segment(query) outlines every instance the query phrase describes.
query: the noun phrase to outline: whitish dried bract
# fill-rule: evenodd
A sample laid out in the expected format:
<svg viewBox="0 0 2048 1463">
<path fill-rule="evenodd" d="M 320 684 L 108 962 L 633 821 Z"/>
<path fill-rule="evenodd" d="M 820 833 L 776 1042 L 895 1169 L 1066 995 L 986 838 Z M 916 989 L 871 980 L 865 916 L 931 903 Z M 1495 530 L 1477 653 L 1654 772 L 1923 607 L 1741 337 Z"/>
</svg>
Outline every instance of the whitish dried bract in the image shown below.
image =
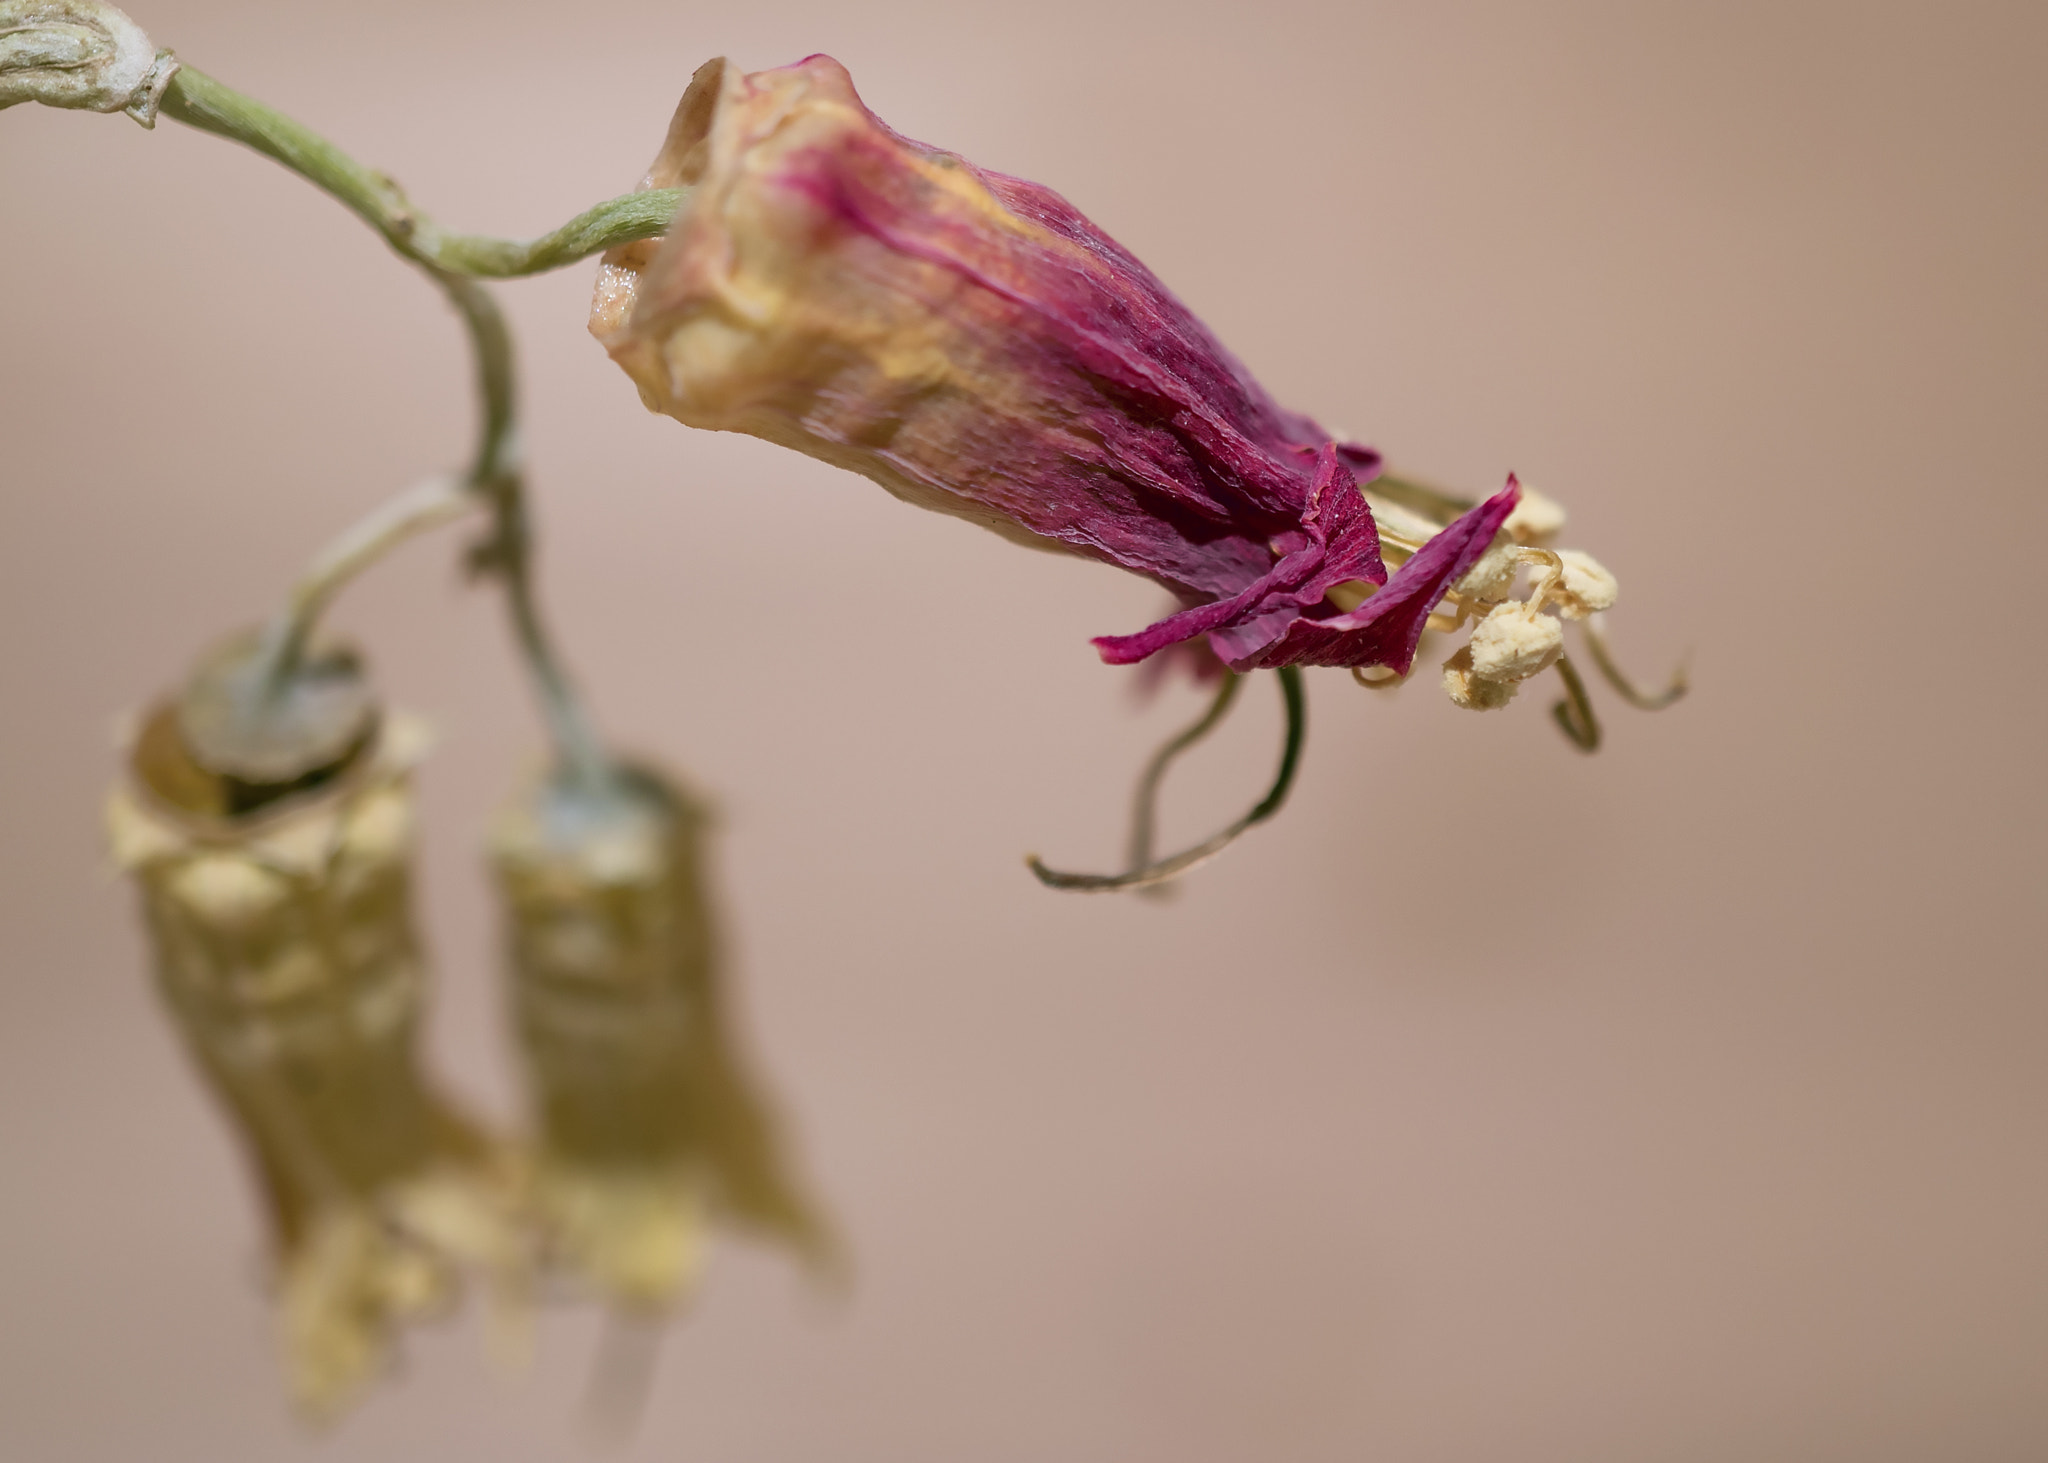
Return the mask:
<svg viewBox="0 0 2048 1463">
<path fill-rule="evenodd" d="M 30 101 L 61 108 L 109 112 L 124 111 L 145 127 L 152 127 L 163 92 L 178 66 L 169 51 L 159 51 L 149 37 L 122 11 L 94 0 L 0 0 L 0 109 Z"/>
</svg>

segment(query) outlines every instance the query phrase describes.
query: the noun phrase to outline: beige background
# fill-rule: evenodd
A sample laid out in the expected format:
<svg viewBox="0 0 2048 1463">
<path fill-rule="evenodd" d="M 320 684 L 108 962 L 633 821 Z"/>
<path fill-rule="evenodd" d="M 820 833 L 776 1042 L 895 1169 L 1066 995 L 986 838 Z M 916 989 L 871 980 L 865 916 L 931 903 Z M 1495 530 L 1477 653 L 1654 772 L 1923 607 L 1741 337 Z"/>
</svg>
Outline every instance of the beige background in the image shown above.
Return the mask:
<svg viewBox="0 0 2048 1463">
<path fill-rule="evenodd" d="M 1397 463 L 1480 492 L 1513 467 L 1573 508 L 1570 536 L 1622 576 L 1617 641 L 1646 675 L 1693 646 L 1698 694 L 1660 719 L 1603 702 L 1611 746 L 1587 760 L 1561 743 L 1537 694 L 1491 718 L 1456 712 L 1426 683 L 1386 700 L 1315 673 L 1310 758 L 1292 808 L 1166 905 L 1051 895 L 1018 858 L 1107 863 L 1134 765 L 1196 703 L 1186 692 L 1144 711 L 1085 639 L 1147 622 L 1157 591 L 1099 567 L 1028 554 L 801 458 L 650 417 L 583 331 L 588 267 L 504 289 L 521 334 L 547 596 L 608 730 L 689 770 L 723 805 L 723 880 L 753 1033 L 860 1261 L 850 1303 L 810 1298 L 778 1258 L 731 1246 L 664 1354 L 635 1457 L 714 1460 L 2003 1460 L 2048 1454 L 2048 1172 L 2038 605 L 2048 350 L 2048 27 L 2034 6 L 1163 4 L 1110 0 L 312 6 L 157 0 L 136 13 L 161 44 L 328 132 L 458 227 L 534 233 L 636 180 L 691 69 L 721 51 L 754 68 L 829 50 L 897 128 L 1058 187 L 1159 271 L 1285 400 L 1381 444 Z M 180 127 L 17 108 L 0 128 L 0 1458 L 556 1459 L 580 1451 L 574 1418 L 596 1329 L 587 1311 L 550 1317 L 529 1376 L 492 1373 L 470 1318 L 418 1337 L 402 1373 L 323 1442 L 303 1442 L 277 1395 L 253 1212 L 236 1157 L 149 995 L 128 892 L 107 875 L 96 822 L 113 721 L 219 633 L 259 614 L 318 542 L 402 483 L 459 459 L 470 429 L 461 340 L 433 294 L 333 205 L 263 161 Z M 477 834 L 537 741 L 491 597 L 458 583 L 450 535 L 382 567 L 341 609 L 393 697 L 438 719 L 422 873 L 440 974 L 433 1049 L 465 1093 L 510 1114 Z M 1237 724 L 1171 791 L 1182 835 L 1242 807 L 1271 765 L 1274 698 L 1255 687 Z"/>
</svg>

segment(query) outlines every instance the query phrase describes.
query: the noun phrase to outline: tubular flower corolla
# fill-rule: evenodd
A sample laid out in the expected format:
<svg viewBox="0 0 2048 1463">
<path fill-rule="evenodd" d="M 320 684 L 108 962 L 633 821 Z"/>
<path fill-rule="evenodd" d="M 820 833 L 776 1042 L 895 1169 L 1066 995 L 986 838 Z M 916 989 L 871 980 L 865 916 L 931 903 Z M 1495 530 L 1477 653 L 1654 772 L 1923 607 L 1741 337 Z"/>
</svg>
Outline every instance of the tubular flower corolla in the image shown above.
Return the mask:
<svg viewBox="0 0 2048 1463">
<path fill-rule="evenodd" d="M 1587 557 L 1546 547 L 1563 513 L 1510 478 L 1500 492 L 1475 503 L 1386 476 L 1379 454 L 1279 405 L 1151 272 L 1054 192 L 898 135 L 866 108 L 838 62 L 817 55 L 791 66 L 746 75 L 718 59 L 696 72 L 642 187 L 685 190 L 668 235 L 608 252 L 597 282 L 590 327 L 653 409 L 697 427 L 746 432 L 863 474 L 904 500 L 980 523 L 1017 542 L 1112 563 L 1164 586 L 1180 608 L 1143 630 L 1094 640 L 1104 661 L 1128 665 L 1177 646 L 1205 650 L 1230 671 L 1345 666 L 1368 685 L 1398 684 L 1411 672 L 1424 629 L 1476 628 L 1443 671 L 1451 699 L 1474 709 L 1504 705 L 1521 681 L 1556 665 L 1572 696 L 1559 722 L 1582 748 L 1597 744 L 1598 728 L 1563 650 L 1559 619 L 1581 619 L 1613 603 L 1614 579 Z M 1284 799 L 1300 742 L 1301 697 L 1290 683 L 1288 755 L 1254 822 Z M 1079 877 L 1067 887 L 1128 888 L 1192 866 L 1178 859 L 1117 878 Z M 1600 668 L 1625 686 L 1589 626 Z M 1624 689 L 1637 705 L 1662 698 Z"/>
<path fill-rule="evenodd" d="M 591 326 L 652 407 L 694 426 L 747 432 L 861 472 L 903 499 L 984 524 L 1013 539 L 1109 562 L 1162 583 L 1189 607 L 1136 634 L 1098 639 L 1104 660 L 1126 664 L 1204 632 L 1233 668 L 1310 664 L 1409 667 L 1423 623 L 1445 588 L 1478 558 L 1516 501 L 1513 485 L 1447 531 L 1389 582 L 1374 521 L 1356 485 L 1379 471 L 1380 455 L 1281 407 L 1145 267 L 1053 192 L 899 136 L 865 108 L 840 64 L 817 55 L 796 65 L 746 76 L 716 60 L 695 75 L 644 186 L 693 189 L 665 240 L 613 250 L 600 273 Z M 1329 590 L 1350 582 L 1386 588 L 1346 615 L 1326 601 Z"/>
</svg>

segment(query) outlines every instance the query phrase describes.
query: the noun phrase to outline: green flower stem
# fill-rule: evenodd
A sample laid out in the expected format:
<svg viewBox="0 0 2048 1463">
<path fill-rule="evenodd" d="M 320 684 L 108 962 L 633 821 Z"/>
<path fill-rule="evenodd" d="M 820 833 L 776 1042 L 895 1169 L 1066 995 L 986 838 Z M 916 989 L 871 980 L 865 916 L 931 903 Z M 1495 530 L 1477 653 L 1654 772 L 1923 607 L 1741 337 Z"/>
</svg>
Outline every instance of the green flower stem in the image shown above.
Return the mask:
<svg viewBox="0 0 2048 1463">
<path fill-rule="evenodd" d="M 445 477 L 429 479 L 383 503 L 352 525 L 321 551 L 291 590 L 287 600 L 266 628 L 266 638 L 258 648 L 263 672 L 254 683 L 272 695 L 302 659 L 313 626 L 330 601 L 349 580 L 406 540 L 462 517 L 479 507 L 477 495 L 464 481 Z"/>
<path fill-rule="evenodd" d="M 479 278 L 507 278 L 547 272 L 615 246 L 662 234 L 689 190 L 661 190 L 633 193 L 598 204 L 547 235 L 525 242 L 451 232 L 414 210 L 394 180 L 363 166 L 297 122 L 183 64 L 162 95 L 160 114 L 251 147 L 313 182 L 375 228 L 396 251 L 415 262 L 446 273 Z"/>
<path fill-rule="evenodd" d="M 473 343 L 482 413 L 477 451 L 468 481 L 491 505 L 494 526 L 490 537 L 473 552 L 472 564 L 496 575 L 504 586 L 516 643 L 530 674 L 553 745 L 565 771 L 580 784 L 591 788 L 611 781 L 612 765 L 555 649 L 539 612 L 532 575 L 532 535 L 516 438 L 515 368 L 511 337 L 503 315 L 484 286 L 471 279 L 427 268 L 463 317 Z"/>
<path fill-rule="evenodd" d="M 476 565 L 497 574 L 505 586 L 516 641 L 530 673 L 558 757 L 569 775 L 588 786 L 609 780 L 611 765 L 546 632 L 533 591 L 531 534 L 516 438 L 516 376 L 510 334 L 502 313 L 477 277 L 513 277 L 553 269 L 619 244 L 659 235 L 684 197 L 684 189 L 636 193 L 598 205 L 549 234 L 525 243 L 446 231 L 415 210 L 392 179 L 366 168 L 301 124 L 189 67 L 181 67 L 164 92 L 160 114 L 249 146 L 322 188 L 373 227 L 396 252 L 418 266 L 443 290 L 465 323 L 472 343 L 482 410 L 475 455 L 464 483 L 490 504 L 496 528 L 476 554 Z M 304 628 L 279 644 L 291 654 L 305 641 Z"/>
</svg>

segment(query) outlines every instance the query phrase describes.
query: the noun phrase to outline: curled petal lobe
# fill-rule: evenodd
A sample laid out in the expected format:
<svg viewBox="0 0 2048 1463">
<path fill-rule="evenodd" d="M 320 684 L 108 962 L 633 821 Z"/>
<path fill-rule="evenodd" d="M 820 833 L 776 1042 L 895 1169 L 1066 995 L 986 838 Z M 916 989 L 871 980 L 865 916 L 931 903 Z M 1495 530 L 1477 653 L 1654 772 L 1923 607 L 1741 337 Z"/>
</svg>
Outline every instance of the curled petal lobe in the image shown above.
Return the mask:
<svg viewBox="0 0 2048 1463">
<path fill-rule="evenodd" d="M 1456 520 L 1420 548 L 1381 589 L 1353 611 L 1321 619 L 1298 617 L 1271 635 L 1266 626 L 1248 631 L 1226 630 L 1212 633 L 1211 644 L 1233 670 L 1299 665 L 1386 666 L 1403 675 L 1410 671 L 1426 620 L 1447 589 L 1482 557 L 1519 499 L 1519 486 L 1511 476 L 1503 490 Z"/>
<path fill-rule="evenodd" d="M 1316 473 L 1302 527 L 1303 544 L 1284 556 L 1268 573 L 1236 595 L 1184 610 L 1134 635 L 1099 637 L 1094 641 L 1106 663 L 1126 664 L 1141 660 L 1170 645 L 1204 633 L 1266 625 L 1291 610 L 1301 610 L 1320 603 L 1331 588 L 1349 582 L 1385 583 L 1387 574 L 1380 557 L 1377 529 L 1348 469 L 1340 462 L 1333 442 L 1318 453 Z"/>
</svg>

